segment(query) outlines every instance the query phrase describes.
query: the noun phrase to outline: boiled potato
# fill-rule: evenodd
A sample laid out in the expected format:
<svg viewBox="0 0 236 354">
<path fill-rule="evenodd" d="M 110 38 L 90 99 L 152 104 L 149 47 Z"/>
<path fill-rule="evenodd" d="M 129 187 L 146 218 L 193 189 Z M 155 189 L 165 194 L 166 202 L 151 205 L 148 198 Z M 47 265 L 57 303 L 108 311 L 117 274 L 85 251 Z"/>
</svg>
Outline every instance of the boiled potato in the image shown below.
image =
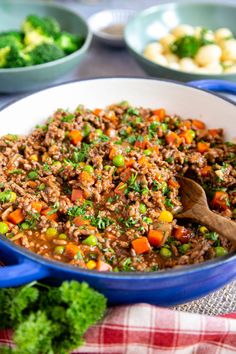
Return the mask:
<svg viewBox="0 0 236 354">
<path fill-rule="evenodd" d="M 223 71 L 226 73 L 236 73 L 236 64 L 233 65 L 228 67 Z"/>
<path fill-rule="evenodd" d="M 223 72 L 223 68 L 221 64 L 219 62 L 217 63 L 218 62 L 215 62 L 211 63 L 204 67 L 209 73 L 210 74 L 221 74 Z"/>
<path fill-rule="evenodd" d="M 180 66 L 179 63 L 175 62 L 172 62 L 168 64 L 168 66 L 170 69 L 179 70 L 180 70 Z"/>
<path fill-rule="evenodd" d="M 184 25 L 180 25 L 174 28 L 171 32 L 176 38 L 178 38 L 188 35 L 194 35 L 194 29 L 193 27 L 189 25 L 183 24 Z"/>
<path fill-rule="evenodd" d="M 159 42 L 163 47 L 165 52 L 169 52 L 169 48 L 171 45 L 176 39 L 176 37 L 171 34 L 169 34 L 165 36 L 160 39 Z"/>
<path fill-rule="evenodd" d="M 222 60 L 229 60 L 236 61 L 236 41 L 235 39 L 232 39 L 224 41 L 222 48 Z"/>
<path fill-rule="evenodd" d="M 178 56 L 172 53 L 169 53 L 165 55 L 165 57 L 167 60 L 169 64 L 172 63 L 177 63 L 179 60 Z"/>
<path fill-rule="evenodd" d="M 220 59 L 222 52 L 221 48 L 215 44 L 211 44 L 203 46 L 202 46 L 197 53 L 196 57 L 195 58 L 196 62 L 201 66 L 205 66 L 213 62 L 218 62 Z"/>
<path fill-rule="evenodd" d="M 162 45 L 161 44 L 157 42 L 153 42 L 153 43 L 148 44 L 145 49 L 144 52 L 145 57 L 146 57 L 151 60 L 154 60 L 157 55 L 162 53 L 163 49 Z"/>
<path fill-rule="evenodd" d="M 153 62 L 157 63 L 158 64 L 163 66 L 167 66 L 168 64 L 167 59 L 165 58 L 166 57 L 160 54 L 159 54 L 154 57 L 156 58 L 153 58 Z"/>
<path fill-rule="evenodd" d="M 180 65 L 180 69 L 183 71 L 189 72 L 193 72 L 195 71 L 197 67 L 195 61 L 190 58 L 182 58 L 179 63 Z"/>
<path fill-rule="evenodd" d="M 224 39 L 232 36 L 232 32 L 227 28 L 218 28 L 220 29 L 216 30 L 214 34 L 215 34 L 215 38 L 216 42 L 220 42 L 221 40 L 225 40 Z"/>
</svg>

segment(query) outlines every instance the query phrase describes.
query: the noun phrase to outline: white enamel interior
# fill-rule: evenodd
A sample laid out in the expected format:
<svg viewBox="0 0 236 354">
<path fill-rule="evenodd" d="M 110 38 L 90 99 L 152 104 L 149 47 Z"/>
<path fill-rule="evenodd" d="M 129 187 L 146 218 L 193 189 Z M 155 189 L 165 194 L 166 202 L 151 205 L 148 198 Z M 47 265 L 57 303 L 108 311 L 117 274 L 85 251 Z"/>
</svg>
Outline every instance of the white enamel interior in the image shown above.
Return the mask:
<svg viewBox="0 0 236 354">
<path fill-rule="evenodd" d="M 24 134 L 28 133 L 38 124 L 42 124 L 57 108 L 74 109 L 81 103 L 89 108 L 101 107 L 127 99 L 131 105 L 154 108 L 165 107 L 168 113 L 173 114 L 177 114 L 184 118 L 194 118 L 203 120 L 210 128 L 224 128 L 226 139 L 231 140 L 236 137 L 236 106 L 229 102 L 212 94 L 189 87 L 169 82 L 155 80 L 128 78 L 104 78 L 70 83 L 44 90 L 26 97 L 14 103 L 0 111 L 0 135 L 11 133 L 16 134 Z"/>
</svg>

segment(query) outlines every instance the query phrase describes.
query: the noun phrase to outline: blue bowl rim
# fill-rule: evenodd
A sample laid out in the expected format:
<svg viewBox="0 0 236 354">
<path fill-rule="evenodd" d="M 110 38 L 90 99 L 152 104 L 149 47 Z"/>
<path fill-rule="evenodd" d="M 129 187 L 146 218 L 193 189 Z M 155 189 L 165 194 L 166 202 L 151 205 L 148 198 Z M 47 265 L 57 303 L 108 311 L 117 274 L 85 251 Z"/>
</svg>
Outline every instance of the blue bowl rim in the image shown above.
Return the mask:
<svg viewBox="0 0 236 354">
<path fill-rule="evenodd" d="M 83 17 L 83 16 L 67 7 L 63 5 L 53 2 L 47 3 L 43 1 L 37 0 L 33 2 L 33 5 L 39 5 L 43 7 L 57 8 L 62 10 L 67 13 L 75 15 L 79 19 L 81 20 L 85 27 L 87 32 L 85 40 L 83 44 L 79 49 L 72 53 L 64 57 L 47 63 L 16 68 L 0 68 L 0 75 L 4 73 L 5 74 L 10 74 L 21 73 L 31 71 L 35 71 L 39 70 L 43 68 L 49 68 L 53 66 L 58 64 L 62 64 L 75 58 L 79 55 L 85 52 L 88 48 L 92 40 L 93 35 L 91 30 L 87 22 Z M 32 5 L 32 2 L 28 0 L 10 0 L 9 3 L 20 5 L 21 4 L 27 5 L 27 3 Z"/>
<path fill-rule="evenodd" d="M 142 10 L 132 17 L 125 27 L 124 34 L 124 40 L 126 45 L 129 49 L 131 51 L 136 55 L 146 62 L 146 64 L 151 66 L 157 69 L 160 68 L 164 70 L 177 73 L 184 76 L 189 77 L 189 80 L 196 80 L 203 77 L 207 79 L 212 78 L 222 79 L 226 79 L 230 76 L 236 76 L 236 73 L 229 73 L 213 74 L 188 72 L 182 71 L 164 66 L 158 64 L 150 60 L 143 55 L 143 53 L 135 49 L 135 47 L 130 42 L 128 38 L 128 30 L 130 25 L 138 19 L 146 16 L 150 14 L 159 10 L 165 11 L 169 9 L 169 7 L 182 7 L 186 6 L 190 7 L 210 6 L 215 7 L 227 7 L 236 9 L 236 4 L 231 3 L 215 2 L 211 2 L 208 0 L 203 0 L 191 2 L 184 0 L 186 1 L 176 2 L 171 1 L 152 6 Z"/>
<path fill-rule="evenodd" d="M 52 271 L 59 270 L 69 271 L 73 274 L 78 274 L 85 275 L 99 279 L 104 279 L 129 280 L 159 279 L 161 280 L 183 276 L 197 274 L 202 271 L 207 271 L 234 261 L 236 267 L 236 251 L 230 253 L 230 254 L 197 264 L 183 266 L 176 268 L 151 272 L 99 272 L 95 270 L 88 270 L 61 262 L 45 258 L 13 243 L 4 236 L 0 234 L 0 241 L 10 246 L 14 255 L 15 251 L 17 255 L 19 254 L 25 258 L 25 261 L 30 260 L 47 268 L 52 268 Z M 48 87 L 28 94 L 24 94 L 19 97 L 0 107 L 0 112 L 15 103 L 23 99 L 43 91 L 56 87 L 86 81 L 98 80 L 105 79 L 103 80 L 126 79 L 130 79 L 145 80 L 166 82 L 172 84 L 174 84 L 205 92 L 231 104 L 236 106 L 236 102 L 227 97 L 224 97 L 214 92 L 208 90 L 190 86 L 188 84 L 180 82 L 174 80 L 154 78 L 149 78 L 134 76 L 135 77 L 125 76 L 118 76 L 114 77 L 94 77 L 77 80 L 72 80 L 54 85 Z"/>
</svg>

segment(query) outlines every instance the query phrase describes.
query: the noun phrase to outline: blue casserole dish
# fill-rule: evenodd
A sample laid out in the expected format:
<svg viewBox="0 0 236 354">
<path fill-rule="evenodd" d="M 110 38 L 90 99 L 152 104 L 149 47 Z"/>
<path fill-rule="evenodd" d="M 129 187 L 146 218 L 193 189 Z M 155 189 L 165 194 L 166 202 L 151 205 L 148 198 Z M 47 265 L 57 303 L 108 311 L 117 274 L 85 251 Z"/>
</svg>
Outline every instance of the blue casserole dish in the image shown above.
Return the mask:
<svg viewBox="0 0 236 354">
<path fill-rule="evenodd" d="M 105 106 L 125 99 L 134 105 L 148 107 L 163 106 L 171 113 L 176 113 L 181 116 L 198 118 L 206 122 L 209 127 L 225 127 L 227 141 L 236 137 L 236 108 L 235 103 L 208 91 L 224 91 L 232 94 L 236 94 L 236 84 L 219 81 L 206 81 L 192 82 L 189 86 L 175 82 L 138 78 L 104 78 L 102 79 L 94 79 L 60 85 L 35 93 L 17 101 L 3 108 L 0 113 L 1 124 L 0 134 L 12 133 L 21 134 L 28 133 L 36 124 L 40 123 L 59 106 L 65 108 L 75 108 L 80 102 L 91 108 Z M 235 253 L 202 264 L 149 273 L 140 273 L 136 272 L 128 273 L 111 273 L 86 270 L 46 259 L 32 253 L 14 244 L 3 236 L 0 236 L 0 259 L 6 266 L 0 269 L 0 287 L 17 286 L 35 280 L 45 280 L 55 284 L 63 280 L 74 279 L 87 282 L 107 297 L 110 304 L 122 304 L 143 302 L 165 306 L 180 304 L 203 296 L 221 287 L 236 278 L 236 257 Z"/>
</svg>

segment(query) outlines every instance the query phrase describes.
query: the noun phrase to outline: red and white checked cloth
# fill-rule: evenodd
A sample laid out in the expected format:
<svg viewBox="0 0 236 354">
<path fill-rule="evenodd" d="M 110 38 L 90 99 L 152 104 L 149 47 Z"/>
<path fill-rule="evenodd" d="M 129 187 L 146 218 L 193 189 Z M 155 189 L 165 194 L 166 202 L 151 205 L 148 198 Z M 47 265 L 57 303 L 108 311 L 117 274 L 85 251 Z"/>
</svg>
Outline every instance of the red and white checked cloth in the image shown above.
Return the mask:
<svg viewBox="0 0 236 354">
<path fill-rule="evenodd" d="M 99 324 L 90 328 L 86 335 L 86 344 L 82 347 L 72 353 L 74 354 L 161 354 L 231 354 L 236 353 L 236 314 L 213 317 L 196 314 L 187 313 L 153 306 L 146 304 L 137 304 L 139 305 L 115 307 L 110 308 L 104 320 Z M 0 344 L 11 344 L 11 335 L 10 331 L 2 331 L 0 334 Z"/>
</svg>

